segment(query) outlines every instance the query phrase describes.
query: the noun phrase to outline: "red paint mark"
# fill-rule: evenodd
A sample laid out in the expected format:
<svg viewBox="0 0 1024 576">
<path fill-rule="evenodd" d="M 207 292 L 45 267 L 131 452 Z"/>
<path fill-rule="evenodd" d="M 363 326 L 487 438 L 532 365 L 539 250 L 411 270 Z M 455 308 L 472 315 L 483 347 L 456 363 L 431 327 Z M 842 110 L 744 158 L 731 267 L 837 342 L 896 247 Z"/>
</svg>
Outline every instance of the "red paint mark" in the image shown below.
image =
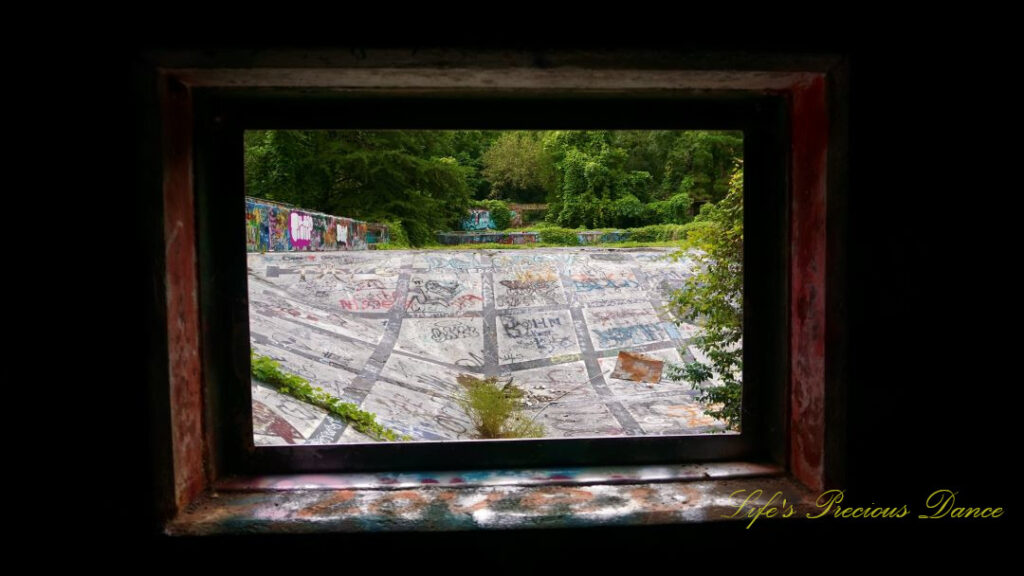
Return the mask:
<svg viewBox="0 0 1024 576">
<path fill-rule="evenodd" d="M 449 480 L 450 485 L 451 484 L 461 484 L 465 482 L 464 478 L 458 477 L 454 477 Z"/>
<path fill-rule="evenodd" d="M 163 183 L 166 299 L 167 315 L 171 426 L 175 505 L 180 509 L 188 505 L 205 487 L 202 384 L 199 342 L 198 278 L 196 256 L 196 241 L 192 169 L 192 102 L 188 87 L 173 79 L 161 77 L 164 179 Z"/>
<path fill-rule="evenodd" d="M 471 303 L 475 301 L 482 301 L 482 298 L 473 294 L 467 294 L 458 297 L 453 301 L 453 305 L 461 310 L 463 308 L 467 306 Z"/>
<path fill-rule="evenodd" d="M 253 403 L 253 418 L 254 430 L 256 433 L 276 436 L 282 439 L 289 444 L 296 444 L 295 440 L 302 438 L 301 434 L 288 422 L 270 410 L 267 406 L 257 401 Z"/>
<path fill-rule="evenodd" d="M 317 317 L 313 315 L 307 315 L 306 318 L 313 321 L 319 321 Z"/>
<path fill-rule="evenodd" d="M 381 477 L 377 480 L 382 484 L 390 485 L 393 484 L 397 484 L 398 480 L 396 478 L 390 477 L 384 476 L 386 477 Z"/>
<path fill-rule="evenodd" d="M 424 478 L 420 480 L 421 485 L 422 484 L 437 484 L 440 482 L 436 479 L 430 478 Z"/>
<path fill-rule="evenodd" d="M 570 476 L 563 474 L 552 474 L 548 476 L 548 479 L 555 480 L 567 480 L 571 479 L 571 476 Z"/>
<path fill-rule="evenodd" d="M 828 120 L 824 77 L 819 75 L 808 81 L 794 86 L 792 92 L 792 178 L 791 267 L 791 437 L 790 454 L 792 473 L 812 490 L 821 490 L 823 485 L 825 345 L 826 197 Z"/>
</svg>

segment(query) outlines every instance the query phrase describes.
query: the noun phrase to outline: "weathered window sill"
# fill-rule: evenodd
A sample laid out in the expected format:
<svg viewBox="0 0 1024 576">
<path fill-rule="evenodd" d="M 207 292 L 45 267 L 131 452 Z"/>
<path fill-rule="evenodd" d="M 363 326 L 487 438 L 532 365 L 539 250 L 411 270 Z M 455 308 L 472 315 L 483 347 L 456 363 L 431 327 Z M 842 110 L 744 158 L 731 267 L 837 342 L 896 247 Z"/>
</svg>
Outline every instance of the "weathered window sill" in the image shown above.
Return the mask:
<svg viewBox="0 0 1024 576">
<path fill-rule="evenodd" d="M 339 474 L 271 476 L 223 481 L 168 524 L 165 531 L 171 535 L 193 535 L 259 533 L 314 533 L 379 531 L 440 531 L 523 528 L 554 528 L 695 523 L 741 518 L 754 506 L 766 504 L 775 492 L 782 492 L 773 504 L 779 506 L 783 497 L 798 510 L 812 508 L 815 495 L 774 466 L 744 463 L 717 463 L 701 465 L 508 471 L 473 471 L 461 473 Z M 761 490 L 760 496 L 751 499 L 739 515 L 736 511 L 755 490 Z"/>
</svg>

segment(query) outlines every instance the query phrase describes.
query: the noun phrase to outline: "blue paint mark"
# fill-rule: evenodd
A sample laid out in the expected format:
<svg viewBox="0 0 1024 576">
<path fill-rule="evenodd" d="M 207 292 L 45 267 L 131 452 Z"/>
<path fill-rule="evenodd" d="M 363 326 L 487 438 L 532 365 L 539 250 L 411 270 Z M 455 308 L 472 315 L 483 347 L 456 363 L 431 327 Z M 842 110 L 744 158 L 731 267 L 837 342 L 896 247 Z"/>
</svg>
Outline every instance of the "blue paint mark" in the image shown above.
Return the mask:
<svg viewBox="0 0 1024 576">
<path fill-rule="evenodd" d="M 668 322 L 663 322 L 662 326 L 668 335 L 670 339 L 675 340 L 680 340 L 683 338 L 674 323 Z"/>
</svg>

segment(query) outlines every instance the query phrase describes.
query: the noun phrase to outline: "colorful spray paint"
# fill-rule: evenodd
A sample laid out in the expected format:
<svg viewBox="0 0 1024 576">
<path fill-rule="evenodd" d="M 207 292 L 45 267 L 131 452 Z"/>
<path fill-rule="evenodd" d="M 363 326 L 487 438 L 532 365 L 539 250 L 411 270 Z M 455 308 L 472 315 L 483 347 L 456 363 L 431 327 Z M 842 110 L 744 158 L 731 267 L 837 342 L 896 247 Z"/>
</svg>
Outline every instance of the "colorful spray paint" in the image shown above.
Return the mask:
<svg viewBox="0 0 1024 576">
<path fill-rule="evenodd" d="M 539 232 L 442 232 L 437 234 L 438 242 L 445 245 L 493 243 L 504 244 L 528 244 L 540 242 Z M 594 231 L 583 231 L 576 234 L 581 245 L 603 243 L 624 242 L 630 238 L 630 232 L 626 230 L 617 230 L 608 232 Z"/>
<path fill-rule="evenodd" d="M 444 245 L 471 244 L 493 243 L 506 244 L 529 244 L 539 242 L 539 233 L 535 232 L 517 232 L 513 233 L 507 232 L 473 233 L 446 232 L 437 234 L 438 242 Z"/>
<path fill-rule="evenodd" d="M 270 210 L 268 206 L 257 203 L 251 200 L 246 200 L 246 234 L 247 250 L 253 252 L 264 252 L 269 250 L 270 243 L 269 234 Z"/>
<path fill-rule="evenodd" d="M 467 231 L 493 230 L 497 228 L 490 216 L 490 212 L 485 209 L 471 209 L 468 217 L 464 219 L 461 224 L 462 230 Z"/>
<path fill-rule="evenodd" d="M 371 245 L 387 243 L 389 239 L 388 228 L 385 224 L 370 223 L 321 213 L 302 210 L 281 204 L 253 198 L 246 198 L 246 247 L 249 252 L 324 251 L 343 250 L 367 250 Z"/>
</svg>

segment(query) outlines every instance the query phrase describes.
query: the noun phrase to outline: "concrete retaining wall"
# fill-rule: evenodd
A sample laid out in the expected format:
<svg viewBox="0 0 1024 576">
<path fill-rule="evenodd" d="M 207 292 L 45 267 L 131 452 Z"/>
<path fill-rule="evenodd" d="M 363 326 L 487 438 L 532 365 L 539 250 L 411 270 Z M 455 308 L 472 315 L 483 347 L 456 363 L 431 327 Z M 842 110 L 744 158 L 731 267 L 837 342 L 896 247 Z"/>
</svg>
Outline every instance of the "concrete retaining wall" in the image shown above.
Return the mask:
<svg viewBox="0 0 1024 576">
<path fill-rule="evenodd" d="M 444 245 L 471 244 L 491 243 L 508 244 L 525 244 L 536 243 L 540 241 L 538 232 L 488 232 L 484 233 L 464 232 L 442 232 L 437 235 L 438 241 Z"/>
<path fill-rule="evenodd" d="M 246 247 L 249 252 L 364 250 L 375 244 L 387 244 L 389 239 L 387 225 L 367 222 L 305 210 L 288 205 L 247 197 L 246 202 Z"/>
<path fill-rule="evenodd" d="M 530 231 L 528 232 L 447 232 L 437 233 L 438 241 L 443 245 L 492 243 L 507 244 L 524 244 L 537 243 L 541 241 L 539 232 Z M 577 237 L 580 244 L 584 245 L 605 242 L 617 242 L 628 241 L 631 232 L 624 230 L 617 230 L 608 232 L 594 231 L 584 231 L 578 232 Z"/>
</svg>

